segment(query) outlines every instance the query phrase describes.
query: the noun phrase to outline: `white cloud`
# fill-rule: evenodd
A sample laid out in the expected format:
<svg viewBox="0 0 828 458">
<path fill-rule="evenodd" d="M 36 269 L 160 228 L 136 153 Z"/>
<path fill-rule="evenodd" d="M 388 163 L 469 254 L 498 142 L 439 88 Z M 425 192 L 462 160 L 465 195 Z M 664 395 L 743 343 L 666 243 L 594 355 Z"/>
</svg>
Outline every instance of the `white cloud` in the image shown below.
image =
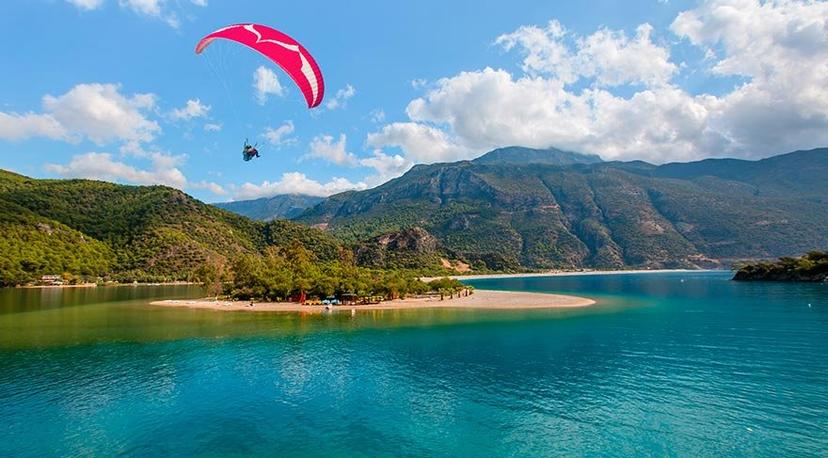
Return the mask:
<svg viewBox="0 0 828 458">
<path fill-rule="evenodd" d="M 152 94 L 134 94 L 130 96 L 119 93 L 120 86 L 113 84 L 78 84 L 65 94 L 56 97 L 49 95 L 43 97 L 43 113 L 39 114 L 32 113 L 22 114 L 0 112 L 0 138 L 18 140 L 40 136 L 74 142 L 86 138 L 100 145 L 113 141 L 149 142 L 162 130 L 157 123 L 147 118 L 146 113 L 156 107 L 156 97 Z"/>
<path fill-rule="evenodd" d="M 420 123 L 410 122 L 399 122 L 384 126 L 380 131 L 368 134 L 366 144 L 372 148 L 399 147 L 405 154 L 407 159 L 414 163 L 428 163 L 466 159 L 473 157 L 474 151 L 455 142 L 443 130 Z"/>
<path fill-rule="evenodd" d="M 165 7 L 165 0 L 119 0 L 119 5 L 123 8 L 129 9 L 137 14 L 150 17 L 161 19 L 170 26 L 174 28 L 178 28 L 180 24 L 179 20 L 176 14 L 168 11 Z"/>
<path fill-rule="evenodd" d="M 137 168 L 124 162 L 114 160 L 110 154 L 104 153 L 90 152 L 90 153 L 74 156 L 67 165 L 47 164 L 46 170 L 66 178 L 83 178 L 110 181 L 115 181 L 143 185 L 163 184 L 183 190 L 188 182 L 177 166 L 183 161 L 183 156 L 171 156 L 160 153 L 152 153 L 150 158 L 151 166 L 148 170 Z"/>
<path fill-rule="evenodd" d="M 749 81 L 718 99 L 716 122 L 732 141 L 735 149 L 760 155 L 792 149 L 825 145 L 828 140 L 828 2 L 786 1 L 759 2 L 755 0 L 720 0 L 705 2 L 697 8 L 683 12 L 676 18 L 671 27 L 675 33 L 702 48 L 715 48 L 718 56 L 711 59 L 713 74 L 743 76 Z"/>
<path fill-rule="evenodd" d="M 355 165 L 357 161 L 355 156 L 346 150 L 346 143 L 347 139 L 345 134 L 340 134 L 339 139 L 335 142 L 333 137 L 329 135 L 321 135 L 314 137 L 309 146 L 309 151 L 305 158 L 313 158 L 322 159 L 326 161 L 340 165 Z"/>
<path fill-rule="evenodd" d="M 349 99 L 353 97 L 356 93 L 356 89 L 350 84 L 346 84 L 346 87 L 338 90 L 333 97 L 326 102 L 326 106 L 329 110 L 333 110 L 339 108 L 345 108 Z"/>
<path fill-rule="evenodd" d="M 202 181 L 197 182 L 189 183 L 188 187 L 192 189 L 199 189 L 206 190 L 217 196 L 222 196 L 227 195 L 227 191 L 220 185 L 214 182 Z"/>
<path fill-rule="evenodd" d="M 269 95 L 274 95 L 280 97 L 284 95 L 284 87 L 281 85 L 275 72 L 264 66 L 260 66 L 254 71 L 253 78 L 253 85 L 257 102 L 261 105 L 263 105 L 267 102 Z"/>
<path fill-rule="evenodd" d="M 308 178 L 305 174 L 298 172 L 289 172 L 282 175 L 281 180 L 273 182 L 265 181 L 258 185 L 251 183 L 244 183 L 237 191 L 234 197 L 238 200 L 272 196 L 282 194 L 302 194 L 314 196 L 325 197 L 344 191 L 366 189 L 367 185 L 362 182 L 354 183 L 345 178 L 334 177 L 330 181 L 323 183 Z"/>
<path fill-rule="evenodd" d="M 69 3 L 77 7 L 77 8 L 89 11 L 99 8 L 104 4 L 104 0 L 65 0 Z"/>
<path fill-rule="evenodd" d="M 296 143 L 297 139 L 289 137 L 295 130 L 292 120 L 287 120 L 281 125 L 275 128 L 267 127 L 263 135 L 271 145 L 278 146 L 282 146 Z"/>
<path fill-rule="evenodd" d="M 161 16 L 163 0 L 119 0 L 119 5 L 122 7 L 131 9 L 137 13 L 152 16 Z"/>
<path fill-rule="evenodd" d="M 208 123 L 204 124 L 203 129 L 208 132 L 216 132 L 221 131 L 222 127 L 222 125 L 217 123 Z"/>
<path fill-rule="evenodd" d="M 201 117 L 206 117 L 211 109 L 211 106 L 202 104 L 200 99 L 191 99 L 186 102 L 185 107 L 173 109 L 170 114 L 170 117 L 174 120 L 182 120 L 186 121 Z"/>
<path fill-rule="evenodd" d="M 63 95 L 56 97 L 48 95 L 43 98 L 44 109 L 48 112 L 70 132 L 87 137 L 95 143 L 101 144 L 114 140 L 139 141 L 150 142 L 161 129 L 155 121 L 151 121 L 145 116 L 145 112 L 155 108 L 157 98 L 152 94 L 135 94 L 127 97 L 119 92 L 120 86 L 113 84 L 79 84 Z"/>
<path fill-rule="evenodd" d="M 370 119 L 371 121 L 375 123 L 381 123 L 385 121 L 386 115 L 384 111 L 384 110 L 378 108 L 373 110 L 369 113 Z"/>
<path fill-rule="evenodd" d="M 582 78 L 592 78 L 599 86 L 616 86 L 626 84 L 664 85 L 677 70 L 677 66 L 671 62 L 669 50 L 653 43 L 651 39 L 652 26 L 644 23 L 638 27 L 634 38 L 628 38 L 625 32 L 602 28 L 593 34 L 585 37 L 571 36 L 558 21 L 551 21 L 544 30 L 535 26 L 524 26 L 512 33 L 499 36 L 495 41 L 507 50 L 518 48 L 524 53 L 523 70 L 532 75 L 546 73 L 567 84 L 575 82 Z"/>
<path fill-rule="evenodd" d="M 373 151 L 370 157 L 360 159 L 359 164 L 365 167 L 373 168 L 377 173 L 366 178 L 366 182 L 371 186 L 377 185 L 397 177 L 401 175 L 411 167 L 412 163 L 408 160 L 399 154 L 389 155 L 378 149 Z"/>
<path fill-rule="evenodd" d="M 420 78 L 422 79 L 415 79 L 410 81 L 412 88 L 417 89 L 421 89 L 425 87 L 428 83 L 429 82 L 425 79 Z"/>
<path fill-rule="evenodd" d="M 155 151 L 147 151 L 138 146 L 122 148 L 122 153 L 148 163 L 148 167 L 144 168 L 116 159 L 109 153 L 92 152 L 73 156 L 68 164 L 45 164 L 45 170 L 64 178 L 80 178 L 118 182 L 141 185 L 164 185 L 183 190 L 188 189 L 206 190 L 217 196 L 226 195 L 227 191 L 220 185 L 214 182 L 207 181 L 189 182 L 180 168 L 186 159 L 186 155 L 176 155 Z"/>
<path fill-rule="evenodd" d="M 796 1 L 715 0 L 680 14 L 670 27 L 673 33 L 697 46 L 705 57 L 698 65 L 711 65 L 708 78 L 740 76 L 745 81 L 724 94 L 691 94 L 672 79 L 683 68 L 670 60 L 670 48 L 652 41 L 653 28 L 646 24 L 638 27 L 634 36 L 604 28 L 585 36 L 575 36 L 553 20 L 545 27 L 525 26 L 496 40 L 502 47 L 522 53 L 522 75 L 491 68 L 464 72 L 436 81 L 422 97 L 412 100 L 405 109 L 410 121 L 389 124 L 367 136 L 366 143 L 373 148 L 401 148 L 405 160 L 414 163 L 470 158 L 493 148 L 507 145 L 550 146 L 599 154 L 606 159 L 643 159 L 655 162 L 696 159 L 713 156 L 760 157 L 782 152 L 828 144 L 828 3 Z M 626 85 L 623 95 L 615 89 Z"/>
<path fill-rule="evenodd" d="M 572 68 L 573 64 L 572 52 L 563 40 L 566 34 L 564 27 L 556 20 L 551 20 L 545 29 L 534 25 L 522 26 L 514 32 L 497 37 L 495 43 L 501 45 L 505 50 L 510 51 L 518 46 L 525 55 L 522 67 L 524 71 L 528 73 L 541 72 L 553 74 L 560 80 L 567 83 L 577 80 L 576 70 Z"/>
<path fill-rule="evenodd" d="M 69 140 L 69 135 L 65 128 L 50 114 L 39 114 L 29 113 L 25 114 L 7 113 L 0 112 L 0 139 L 16 141 L 36 137 L 43 137 L 55 140 Z"/>
<path fill-rule="evenodd" d="M 120 8 L 129 10 L 139 15 L 159 19 L 163 21 L 173 28 L 179 28 L 180 22 L 177 15 L 166 7 L 168 0 L 117 0 Z M 80 9 L 87 11 L 98 9 L 103 6 L 106 0 L 65 0 L 69 3 Z M 206 7 L 209 1 L 205 0 L 190 0 L 191 4 L 201 7 Z"/>
</svg>

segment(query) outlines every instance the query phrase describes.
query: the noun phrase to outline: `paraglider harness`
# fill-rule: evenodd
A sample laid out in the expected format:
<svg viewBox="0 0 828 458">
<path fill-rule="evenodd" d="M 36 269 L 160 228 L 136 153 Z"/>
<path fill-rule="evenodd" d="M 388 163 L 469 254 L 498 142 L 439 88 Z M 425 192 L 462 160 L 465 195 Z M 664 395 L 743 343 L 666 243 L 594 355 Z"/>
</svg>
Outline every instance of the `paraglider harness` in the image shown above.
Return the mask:
<svg viewBox="0 0 828 458">
<path fill-rule="evenodd" d="M 244 161 L 250 161 L 254 157 L 260 157 L 259 153 L 256 147 L 258 144 L 251 146 L 246 138 L 244 143 L 243 152 L 243 157 Z"/>
</svg>

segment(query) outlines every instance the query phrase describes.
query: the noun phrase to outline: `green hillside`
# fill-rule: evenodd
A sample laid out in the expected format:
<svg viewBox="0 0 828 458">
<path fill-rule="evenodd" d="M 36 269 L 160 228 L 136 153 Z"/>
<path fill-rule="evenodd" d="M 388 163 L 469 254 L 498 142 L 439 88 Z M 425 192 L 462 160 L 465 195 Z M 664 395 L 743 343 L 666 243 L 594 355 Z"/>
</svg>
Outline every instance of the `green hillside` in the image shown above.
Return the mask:
<svg viewBox="0 0 828 458">
<path fill-rule="evenodd" d="M 106 244 L 85 235 L 53 220 L 41 217 L 13 203 L 0 200 L 0 254 L 0 286 L 23 283 L 43 275 L 68 272 L 78 275 L 98 276 L 106 274 L 112 267 L 114 255 L 113 250 Z"/>
<path fill-rule="evenodd" d="M 205 262 L 222 262 L 241 254 L 259 254 L 267 245 L 296 243 L 306 246 L 323 260 L 338 257 L 339 243 L 328 234 L 292 223 L 267 224 L 251 220 L 200 202 L 180 191 L 162 186 L 126 186 L 87 180 L 38 180 L 0 171 L 0 228 L 2 232 L 0 284 L 7 285 L 33 280 L 43 275 L 68 273 L 76 275 L 101 276 L 116 280 L 185 280 L 193 278 Z"/>
<path fill-rule="evenodd" d="M 559 166 L 512 160 L 425 165 L 416 166 L 403 176 L 371 190 L 338 194 L 302 214 L 297 220 L 310 224 L 321 224 L 338 237 L 355 242 L 418 226 L 437 238 L 440 250 L 477 268 L 500 269 L 570 267 L 689 267 L 712 266 L 738 258 L 774 257 L 801 253 L 828 243 L 828 149 L 792 153 L 760 161 L 711 160 L 694 163 L 657 166 L 640 162 L 576 164 Z"/>
<path fill-rule="evenodd" d="M 802 282 L 828 282 L 828 251 L 812 251 L 801 257 L 795 258 L 783 257 L 776 261 L 747 263 L 739 266 L 734 275 L 734 280 L 741 281 L 779 281 Z"/>
</svg>

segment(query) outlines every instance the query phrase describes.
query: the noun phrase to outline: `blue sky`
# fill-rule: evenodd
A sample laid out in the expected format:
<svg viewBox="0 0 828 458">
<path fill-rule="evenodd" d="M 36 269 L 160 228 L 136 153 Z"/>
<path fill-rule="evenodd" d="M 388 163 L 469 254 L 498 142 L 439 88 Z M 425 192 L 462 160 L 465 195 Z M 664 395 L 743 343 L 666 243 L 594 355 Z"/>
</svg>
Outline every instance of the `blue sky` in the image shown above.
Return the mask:
<svg viewBox="0 0 828 458">
<path fill-rule="evenodd" d="M 828 144 L 828 10 L 823 2 L 761 2 L 748 0 L 554 2 L 550 1 L 280 2 L 201 0 L 20 0 L 0 4 L 0 58 L 5 70 L 0 77 L 0 167 L 35 177 L 82 177 L 137 184 L 167 183 L 209 202 L 295 192 L 319 195 L 373 186 L 400 174 L 414 164 L 472 158 L 495 147 L 516 144 L 538 147 L 553 146 L 599 154 L 604 158 L 664 162 L 723 156 L 752 158 Z M 199 57 L 192 51 L 199 38 L 217 28 L 240 21 L 267 24 L 296 38 L 315 56 L 325 76 L 326 96 L 322 106 L 310 111 L 288 77 L 256 53 L 233 43 L 216 42 Z M 240 150 L 244 138 L 259 143 L 263 158 L 243 163 Z M 255 88 L 256 73 L 272 80 Z"/>
</svg>

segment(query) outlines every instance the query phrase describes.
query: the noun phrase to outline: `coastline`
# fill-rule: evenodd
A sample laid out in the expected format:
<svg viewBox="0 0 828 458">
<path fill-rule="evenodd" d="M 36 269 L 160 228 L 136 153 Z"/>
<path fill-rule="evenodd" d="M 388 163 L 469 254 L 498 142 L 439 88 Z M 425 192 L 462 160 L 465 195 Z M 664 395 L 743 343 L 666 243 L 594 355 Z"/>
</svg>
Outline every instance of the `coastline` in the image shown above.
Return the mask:
<svg viewBox="0 0 828 458">
<path fill-rule="evenodd" d="M 331 311 L 388 310 L 404 310 L 437 308 L 511 310 L 545 309 L 583 307 L 595 304 L 594 300 L 581 297 L 554 294 L 487 290 L 475 290 L 472 295 L 441 300 L 433 297 L 423 298 L 399 299 L 384 302 L 377 304 L 332 306 Z M 252 307 L 247 301 L 216 301 L 209 299 L 199 299 L 195 300 L 174 300 L 152 301 L 151 305 L 166 307 L 180 307 L 224 311 L 281 312 L 302 312 L 319 313 L 330 311 L 323 306 L 312 306 L 289 302 L 271 303 L 256 302 Z"/>
<path fill-rule="evenodd" d="M 598 270 L 578 271 L 556 271 L 525 273 L 517 273 L 457 275 L 450 275 L 448 278 L 459 280 L 473 280 L 486 279 L 509 278 L 538 277 L 572 276 L 593 275 L 612 275 L 658 273 L 663 273 L 702 272 L 716 270 L 714 269 L 638 269 L 634 270 L 612 270 L 602 271 Z M 420 279 L 426 282 L 445 277 L 421 277 Z"/>
<path fill-rule="evenodd" d="M 20 285 L 14 286 L 14 288 L 29 289 L 46 289 L 69 288 L 83 288 L 106 287 L 130 287 L 153 286 L 169 286 L 192 285 L 198 285 L 202 284 L 198 282 L 182 281 L 173 281 L 171 282 L 123 283 L 112 282 L 114 283 L 102 283 L 104 284 L 92 283 L 69 284 L 61 285 Z"/>
</svg>

